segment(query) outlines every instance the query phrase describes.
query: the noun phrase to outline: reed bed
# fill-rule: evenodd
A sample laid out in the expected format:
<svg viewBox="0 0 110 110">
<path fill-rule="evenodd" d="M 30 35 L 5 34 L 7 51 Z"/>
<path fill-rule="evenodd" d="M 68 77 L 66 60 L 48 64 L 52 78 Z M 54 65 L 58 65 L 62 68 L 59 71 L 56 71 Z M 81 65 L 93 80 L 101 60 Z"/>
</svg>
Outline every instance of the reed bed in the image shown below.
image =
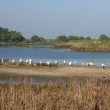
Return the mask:
<svg viewBox="0 0 110 110">
<path fill-rule="evenodd" d="M 83 83 L 81 82 L 78 83 L 76 80 L 71 80 L 67 83 L 57 83 L 50 82 L 46 84 L 33 84 L 31 80 L 24 79 L 19 82 L 15 83 L 11 82 L 3 84 L 0 84 L 0 110 L 110 110 L 110 83 L 108 80 L 102 81 L 98 81 L 97 79 L 93 78 L 87 78 Z"/>
</svg>

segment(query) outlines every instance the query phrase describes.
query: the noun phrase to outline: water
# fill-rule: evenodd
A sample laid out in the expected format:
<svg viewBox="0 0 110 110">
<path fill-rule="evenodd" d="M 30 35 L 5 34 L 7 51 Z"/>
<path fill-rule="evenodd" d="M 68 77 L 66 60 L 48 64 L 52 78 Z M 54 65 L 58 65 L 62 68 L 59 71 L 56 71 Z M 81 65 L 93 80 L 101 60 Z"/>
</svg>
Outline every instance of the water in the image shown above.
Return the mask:
<svg viewBox="0 0 110 110">
<path fill-rule="evenodd" d="M 91 79 L 90 77 L 63 77 L 65 76 L 59 77 L 55 77 L 49 76 L 51 77 L 47 76 L 21 76 L 23 77 L 19 76 L 0 76 L 0 84 L 4 84 L 9 83 L 19 84 L 23 82 L 25 80 L 27 82 L 34 84 L 39 84 L 37 85 L 41 84 L 39 85 L 47 84 L 52 82 L 53 83 L 59 83 L 66 84 L 72 82 L 72 81 L 75 82 L 80 85 L 84 84 L 89 80 L 90 80 L 94 82 L 95 81 L 97 83 L 103 82 L 104 84 L 106 81 L 110 82 L 110 78 L 104 77 L 95 78 L 92 80 Z"/>
<path fill-rule="evenodd" d="M 23 77 L 19 76 L 21 77 L 15 76 L 0 76 L 0 84 L 9 83 L 10 82 L 11 83 L 12 82 L 18 84 L 24 80 L 25 80 L 31 83 L 36 84 L 46 84 L 50 82 L 57 83 L 65 83 L 69 82 L 72 78 L 68 77 L 56 77 L 42 76 L 21 76 Z"/>
<path fill-rule="evenodd" d="M 93 62 L 98 66 L 100 66 L 101 63 L 104 63 L 105 65 L 110 67 L 110 52 L 72 52 L 65 50 L 67 49 L 62 49 L 46 48 L 26 48 L 10 47 L 0 47 L 0 58 L 13 59 L 19 60 L 17 59 L 22 58 L 24 60 L 29 59 L 27 58 L 31 58 L 34 62 L 45 61 L 43 62 L 50 60 L 51 60 L 53 63 L 56 59 L 61 65 L 65 59 L 66 61 L 67 62 L 72 61 L 72 62 L 76 61 L 79 66 L 83 61 L 84 63 L 92 61 Z"/>
</svg>

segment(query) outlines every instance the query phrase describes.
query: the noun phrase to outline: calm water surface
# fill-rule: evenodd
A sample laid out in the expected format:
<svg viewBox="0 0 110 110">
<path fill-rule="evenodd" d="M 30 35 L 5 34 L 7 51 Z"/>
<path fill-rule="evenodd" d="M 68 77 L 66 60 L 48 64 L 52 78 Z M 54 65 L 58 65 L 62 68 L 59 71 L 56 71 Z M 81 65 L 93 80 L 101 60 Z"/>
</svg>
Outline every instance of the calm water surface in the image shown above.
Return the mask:
<svg viewBox="0 0 110 110">
<path fill-rule="evenodd" d="M 81 64 L 82 62 L 86 63 L 87 62 L 91 62 L 89 61 L 96 62 L 94 63 L 98 66 L 100 66 L 101 63 L 105 63 L 105 65 L 110 66 L 110 52 L 72 52 L 65 50 L 67 49 L 62 49 L 46 48 L 25 48 L 9 47 L 0 47 L 0 58 L 13 59 L 13 58 L 17 60 L 20 58 L 23 58 L 21 59 L 25 60 L 29 58 L 31 58 L 34 62 L 45 61 L 43 62 L 50 60 L 53 62 L 57 59 L 60 64 L 63 63 L 64 60 L 68 61 L 66 62 L 72 61 L 72 62 L 76 61 L 78 63 L 76 64 Z"/>
<path fill-rule="evenodd" d="M 98 66 L 100 66 L 101 63 L 106 63 L 104 64 L 110 67 L 110 52 L 71 52 L 65 49 L 61 49 L 45 48 L 24 48 L 8 47 L 0 47 L 0 59 L 3 58 L 9 59 L 12 60 L 13 58 L 17 60 L 19 60 L 19 58 L 23 58 L 21 59 L 25 60 L 29 58 L 31 58 L 34 62 L 45 61 L 43 62 L 50 60 L 54 63 L 55 60 L 57 60 L 61 65 L 65 59 L 67 62 L 72 61 L 72 62 L 76 61 L 78 63 L 76 64 L 81 64 L 82 62 L 86 63 L 87 62 L 91 62 L 89 61 L 96 62 L 94 63 Z M 42 83 L 46 83 L 50 81 L 54 82 L 58 81 L 57 82 L 61 81 L 66 82 L 70 79 L 68 78 L 59 78 L 55 77 L 57 78 L 41 77 L 32 77 L 33 83 L 41 84 Z M 10 82 L 10 78 L 8 77 L 0 77 L 0 83 Z M 16 79 L 12 81 L 14 82 L 18 81 Z M 78 79 L 78 83 L 79 81 L 81 79 Z"/>
</svg>

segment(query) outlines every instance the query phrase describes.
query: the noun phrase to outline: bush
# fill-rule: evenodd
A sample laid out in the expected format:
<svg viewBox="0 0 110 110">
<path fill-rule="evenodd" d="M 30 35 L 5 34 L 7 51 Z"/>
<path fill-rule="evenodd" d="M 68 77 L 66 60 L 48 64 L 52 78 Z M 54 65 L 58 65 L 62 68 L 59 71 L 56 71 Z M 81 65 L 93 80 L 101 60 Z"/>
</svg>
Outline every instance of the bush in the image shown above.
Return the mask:
<svg viewBox="0 0 110 110">
<path fill-rule="evenodd" d="M 103 34 L 99 36 L 99 40 L 103 41 L 104 40 L 109 40 L 109 37 L 107 35 Z"/>
</svg>

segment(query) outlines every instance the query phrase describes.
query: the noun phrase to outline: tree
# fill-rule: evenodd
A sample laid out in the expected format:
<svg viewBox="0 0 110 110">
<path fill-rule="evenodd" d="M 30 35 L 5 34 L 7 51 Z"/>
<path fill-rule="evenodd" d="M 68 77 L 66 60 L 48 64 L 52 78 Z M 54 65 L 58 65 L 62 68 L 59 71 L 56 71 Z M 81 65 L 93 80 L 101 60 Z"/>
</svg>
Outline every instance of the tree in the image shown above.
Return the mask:
<svg viewBox="0 0 110 110">
<path fill-rule="evenodd" d="M 25 39 L 20 32 L 12 31 L 10 31 L 10 41 L 17 42 L 25 40 Z"/>
<path fill-rule="evenodd" d="M 42 37 L 36 36 L 38 35 L 34 35 L 31 37 L 31 41 L 34 42 L 40 41 L 44 41 L 46 40 Z"/>
<path fill-rule="evenodd" d="M 104 40 L 109 40 L 109 37 L 107 35 L 103 34 L 102 33 L 99 37 L 99 40 L 103 41 Z"/>
<path fill-rule="evenodd" d="M 0 27 L 0 41 L 5 41 L 3 42 L 7 41 L 5 42 L 10 41 L 17 42 L 25 40 L 25 39 L 20 32 L 12 31 L 10 31 L 6 28 L 4 28 Z"/>
<path fill-rule="evenodd" d="M 79 40 L 79 37 L 77 36 L 71 35 L 68 37 L 69 41 L 72 40 Z"/>
<path fill-rule="evenodd" d="M 80 38 L 79 36 L 79 40 L 84 40 L 85 39 L 82 35 Z"/>
<path fill-rule="evenodd" d="M 88 40 L 91 40 L 91 37 L 87 37 L 84 39 Z"/>
<path fill-rule="evenodd" d="M 40 39 L 37 35 L 33 35 L 31 38 L 32 43 L 33 42 L 41 40 Z"/>
<path fill-rule="evenodd" d="M 9 32 L 8 28 L 4 28 L 0 27 L 0 33 L 5 34 L 7 34 Z"/>
<path fill-rule="evenodd" d="M 42 37 L 38 37 L 40 38 L 40 41 L 44 41 L 46 40 Z"/>
<path fill-rule="evenodd" d="M 67 42 L 68 40 L 68 39 L 65 35 L 62 35 L 58 36 L 56 40 L 60 42 Z"/>
</svg>

